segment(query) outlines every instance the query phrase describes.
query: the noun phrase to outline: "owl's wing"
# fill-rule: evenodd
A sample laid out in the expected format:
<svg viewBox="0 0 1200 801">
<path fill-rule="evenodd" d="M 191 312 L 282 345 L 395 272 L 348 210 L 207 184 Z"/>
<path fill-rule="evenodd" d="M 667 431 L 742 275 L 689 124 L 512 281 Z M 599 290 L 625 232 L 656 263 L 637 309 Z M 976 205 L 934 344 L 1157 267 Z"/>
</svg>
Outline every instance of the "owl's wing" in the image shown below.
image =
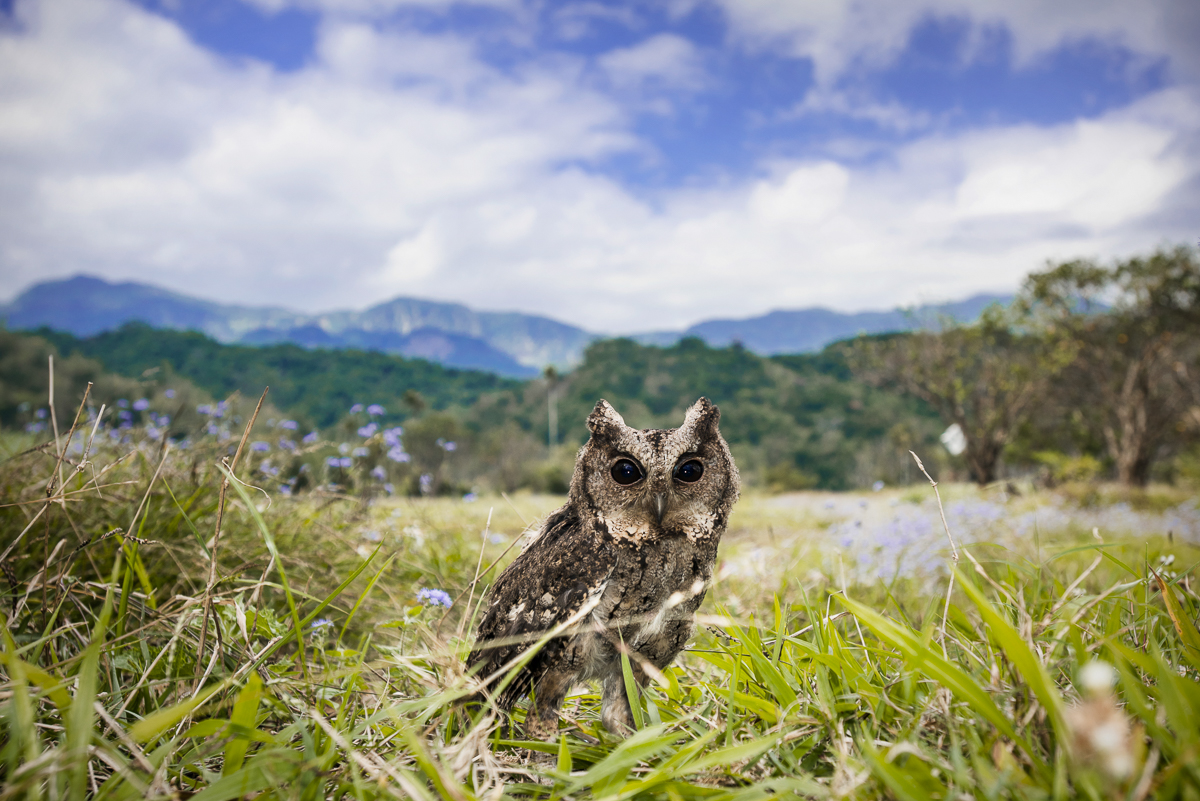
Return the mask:
<svg viewBox="0 0 1200 801">
<path fill-rule="evenodd" d="M 576 617 L 586 618 L 588 606 L 594 606 L 603 592 L 615 563 L 611 548 L 601 547 L 600 532 L 579 517 L 574 510 L 564 507 L 548 518 L 538 539 L 504 570 L 492 587 L 487 609 L 478 630 L 475 646 L 467 662 L 468 669 L 479 678 L 489 677 L 527 649 L 548 631 Z M 544 646 L 504 690 L 499 699 L 500 706 L 507 708 L 524 696 L 543 673 L 561 659 L 571 637 L 579 628 L 573 625 Z M 493 684 L 502 680 L 501 676 L 493 680 Z"/>
</svg>

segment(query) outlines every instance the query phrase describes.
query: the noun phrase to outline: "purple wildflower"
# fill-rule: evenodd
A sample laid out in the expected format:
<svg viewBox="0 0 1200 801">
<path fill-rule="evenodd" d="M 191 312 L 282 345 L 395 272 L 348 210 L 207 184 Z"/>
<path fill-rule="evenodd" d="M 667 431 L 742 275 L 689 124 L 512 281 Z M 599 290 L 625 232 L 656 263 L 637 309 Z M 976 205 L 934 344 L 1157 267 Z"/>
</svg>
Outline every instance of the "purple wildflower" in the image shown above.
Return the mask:
<svg viewBox="0 0 1200 801">
<path fill-rule="evenodd" d="M 371 471 L 371 475 L 376 479 L 382 481 L 386 476 L 386 470 L 381 466 L 375 466 Z"/>
<path fill-rule="evenodd" d="M 305 444 L 313 444 L 319 440 L 319 435 L 317 431 L 313 430 L 302 438 L 302 442 Z"/>
<path fill-rule="evenodd" d="M 256 441 L 251 443 L 250 450 L 257 452 L 266 452 L 270 450 L 270 446 L 268 442 L 264 441 Z"/>
<path fill-rule="evenodd" d="M 133 404 L 133 409 L 136 411 L 144 411 L 148 409 L 150 405 L 149 399 L 144 398 L 136 400 Z"/>
<path fill-rule="evenodd" d="M 349 413 L 354 414 L 361 413 L 364 409 L 364 405 L 360 403 L 356 403 L 350 408 Z"/>
<path fill-rule="evenodd" d="M 404 463 L 410 461 L 410 455 L 404 451 L 402 445 L 397 445 L 388 450 L 387 457 L 391 460 L 400 463 Z"/>
<path fill-rule="evenodd" d="M 164 396 L 169 399 L 173 399 L 176 395 L 176 391 L 172 388 L 169 388 L 164 391 Z"/>
<path fill-rule="evenodd" d="M 372 416 L 380 416 L 385 414 L 385 408 L 378 404 L 371 404 L 367 409 L 368 414 Z"/>
<path fill-rule="evenodd" d="M 378 430 L 378 425 L 373 422 L 365 426 L 358 428 L 357 431 L 358 435 L 363 438 L 368 438 L 374 435 Z"/>
<path fill-rule="evenodd" d="M 440 589 L 423 588 L 417 592 L 417 599 L 424 604 L 432 606 L 438 606 L 447 608 L 451 607 L 453 602 L 448 593 Z"/>
<path fill-rule="evenodd" d="M 293 420 L 283 420 L 278 423 L 280 428 L 291 431 L 297 430 L 298 425 L 297 421 Z"/>
</svg>

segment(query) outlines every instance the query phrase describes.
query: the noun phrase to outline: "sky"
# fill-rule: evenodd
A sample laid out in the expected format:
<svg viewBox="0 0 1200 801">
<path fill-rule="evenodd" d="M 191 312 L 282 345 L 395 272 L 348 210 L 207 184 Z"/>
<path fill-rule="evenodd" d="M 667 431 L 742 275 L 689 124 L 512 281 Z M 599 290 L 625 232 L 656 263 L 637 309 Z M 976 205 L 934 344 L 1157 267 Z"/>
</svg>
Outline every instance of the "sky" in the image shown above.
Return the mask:
<svg viewBox="0 0 1200 801">
<path fill-rule="evenodd" d="M 654 3 L 578 0 L 0 0 L 0 301 L 35 283 L 80 273 L 150 283 L 210 300 L 316 311 L 367 307 L 399 295 L 539 314 L 609 334 L 678 328 L 706 319 L 751 316 L 782 308 L 877 309 L 1015 290 L 1025 275 L 1056 259 L 1118 259 L 1200 238 L 1200 9 L 1195 0 L 662 0 Z"/>
</svg>

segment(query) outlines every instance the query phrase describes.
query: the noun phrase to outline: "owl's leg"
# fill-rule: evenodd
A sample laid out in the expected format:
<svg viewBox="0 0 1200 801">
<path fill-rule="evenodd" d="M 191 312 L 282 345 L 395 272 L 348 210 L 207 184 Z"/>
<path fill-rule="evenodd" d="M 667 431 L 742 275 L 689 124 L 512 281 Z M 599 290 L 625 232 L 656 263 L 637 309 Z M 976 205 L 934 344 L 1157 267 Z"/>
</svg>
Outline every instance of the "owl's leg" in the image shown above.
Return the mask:
<svg viewBox="0 0 1200 801">
<path fill-rule="evenodd" d="M 603 724 L 610 733 L 621 735 L 627 735 L 633 733 L 633 717 L 626 692 L 623 675 L 619 668 L 615 671 L 610 672 L 603 681 L 602 705 L 601 716 Z"/>
<path fill-rule="evenodd" d="M 540 679 L 535 688 L 535 701 L 527 713 L 524 729 L 527 739 L 548 741 L 554 739 L 557 733 L 558 723 L 558 712 L 574 679 L 574 672 L 550 670 Z"/>
</svg>

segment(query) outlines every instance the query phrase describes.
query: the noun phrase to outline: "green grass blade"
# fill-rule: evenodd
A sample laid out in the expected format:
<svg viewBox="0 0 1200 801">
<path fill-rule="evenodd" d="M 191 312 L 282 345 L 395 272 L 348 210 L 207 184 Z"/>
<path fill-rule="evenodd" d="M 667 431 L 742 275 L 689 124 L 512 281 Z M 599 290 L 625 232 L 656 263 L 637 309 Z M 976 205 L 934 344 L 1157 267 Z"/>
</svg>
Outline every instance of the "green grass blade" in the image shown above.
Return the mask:
<svg viewBox="0 0 1200 801">
<path fill-rule="evenodd" d="M 1192 620 L 1191 616 L 1183 606 L 1171 585 L 1158 572 L 1151 570 L 1153 575 L 1159 586 L 1164 604 L 1176 631 L 1179 635 L 1182 643 L 1184 656 L 1193 667 L 1200 670 L 1200 634 Z"/>
<path fill-rule="evenodd" d="M 883 758 L 872 743 L 864 739 L 859 742 L 859 749 L 872 772 L 888 789 L 893 796 L 901 801 L 928 801 L 929 795 L 925 788 L 894 764 Z"/>
<path fill-rule="evenodd" d="M 752 760 L 776 745 L 783 735 L 777 734 L 722 748 L 698 758 L 686 764 L 680 771 L 678 775 L 684 775 L 709 770 L 713 768 L 726 766 L 746 760 Z"/>
<path fill-rule="evenodd" d="M 254 731 L 258 706 L 263 693 L 262 681 L 256 672 L 251 671 L 246 684 L 238 695 L 234 703 L 230 718 L 233 737 L 225 747 L 222 775 L 228 775 L 241 769 L 250 739 L 241 735 L 239 730 L 247 732 Z"/>
<path fill-rule="evenodd" d="M 231 801 L 235 799 L 258 794 L 273 788 L 281 789 L 298 774 L 295 753 L 280 750 L 264 753 L 258 755 L 238 771 L 222 777 L 191 797 L 189 801 Z"/>
<path fill-rule="evenodd" d="M 130 727 L 128 734 L 136 741 L 144 743 L 155 739 L 167 729 L 204 704 L 217 693 L 231 684 L 232 679 L 228 678 L 206 688 L 194 697 L 150 714 Z"/>
<path fill-rule="evenodd" d="M 1062 697 L 1042 662 L 1020 635 L 999 613 L 967 575 L 956 568 L 955 571 L 960 581 L 962 590 L 973 602 L 1008 658 L 1021 674 L 1038 700 L 1046 710 L 1059 741 L 1068 747 L 1071 739 L 1064 717 L 1064 705 Z"/>
<path fill-rule="evenodd" d="M 642 711 L 640 695 L 629 658 L 628 653 L 622 652 L 621 656 L 622 672 L 627 700 L 632 714 L 635 730 L 642 730 L 645 726 Z"/>
<path fill-rule="evenodd" d="M 122 563 L 120 550 L 118 550 L 101 610 L 76 676 L 76 689 L 71 703 L 66 734 L 66 758 L 68 766 L 68 798 L 83 800 L 87 793 L 87 765 L 90 760 L 89 747 L 93 736 L 95 712 L 94 705 L 99 686 L 100 656 L 114 605 L 114 590 L 121 572 Z"/>
<path fill-rule="evenodd" d="M 912 668 L 938 682 L 967 704 L 1008 738 L 1019 744 L 1043 772 L 1045 764 L 1025 739 L 1020 736 L 1011 722 L 987 692 L 967 673 L 927 646 L 915 632 L 894 622 L 862 604 L 843 596 L 838 596 L 838 600 L 879 637 L 900 652 Z"/>
<path fill-rule="evenodd" d="M 382 565 L 377 573 L 369 579 L 367 585 L 359 596 L 348 614 L 338 635 L 337 642 L 341 642 L 351 622 L 376 584 L 398 556 L 394 554 Z M 367 559 L 367 565 L 371 562 L 382 546 L 380 543 Z"/>
<path fill-rule="evenodd" d="M 34 708 L 29 695 L 29 686 L 22 660 L 12 657 L 4 663 L 8 666 L 12 697 L 10 703 L 13 717 L 8 721 L 8 763 L 6 775 L 11 777 L 20 764 L 34 761 L 41 752 L 41 743 L 35 723 Z M 6 624 L 3 628 L 3 637 L 6 654 L 10 656 L 17 649 Z M 36 798 L 40 797 L 40 785 L 34 784 L 31 788 L 32 797 Z"/>
<path fill-rule="evenodd" d="M 559 772 L 565 776 L 569 775 L 573 768 L 573 761 L 570 749 L 567 742 L 567 737 L 565 733 L 560 736 L 559 747 L 557 759 L 557 768 Z"/>
<path fill-rule="evenodd" d="M 294 625 L 297 644 L 297 662 L 303 673 L 307 674 L 307 665 L 306 652 L 301 623 L 297 607 L 287 577 L 282 558 L 276 546 L 272 533 L 240 481 L 222 463 L 217 466 L 241 498 L 246 508 L 257 525 L 263 537 L 265 544 L 272 556 L 283 587 L 291 618 Z"/>
</svg>

